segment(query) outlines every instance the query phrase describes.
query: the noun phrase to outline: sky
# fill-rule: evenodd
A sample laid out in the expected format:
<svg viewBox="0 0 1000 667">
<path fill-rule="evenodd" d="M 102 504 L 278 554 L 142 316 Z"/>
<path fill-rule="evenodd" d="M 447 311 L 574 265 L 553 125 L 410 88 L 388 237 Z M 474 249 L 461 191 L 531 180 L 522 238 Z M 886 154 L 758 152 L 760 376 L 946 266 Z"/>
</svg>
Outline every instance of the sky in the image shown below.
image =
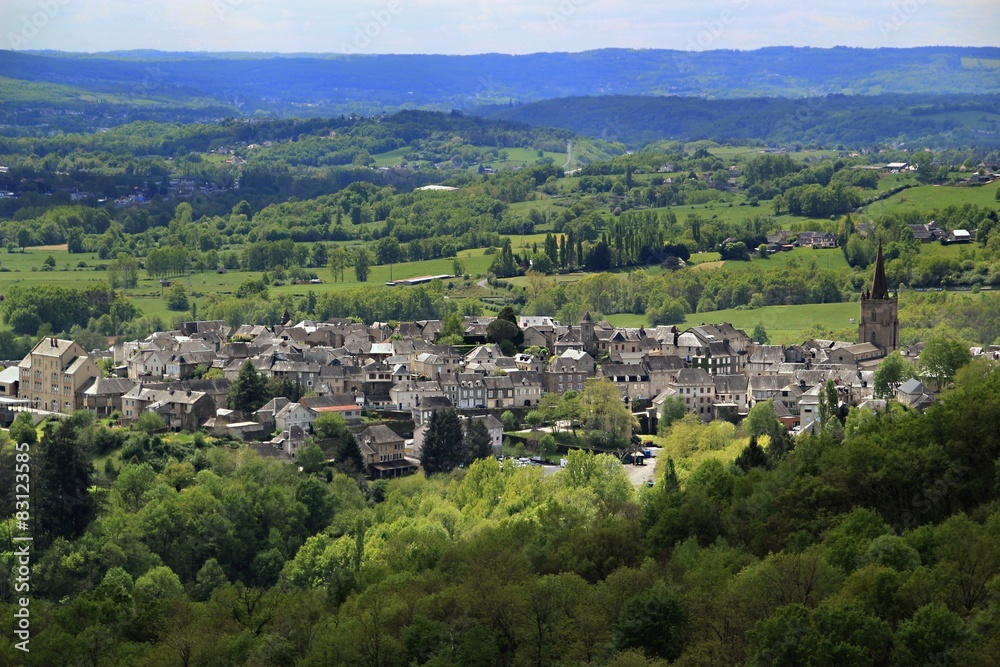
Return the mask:
<svg viewBox="0 0 1000 667">
<path fill-rule="evenodd" d="M 963 46 L 1000 46 L 1000 2 L 996 0 L 759 0 L 303 0 L 0 0 L 0 48 L 24 50 L 51 49 L 84 52 L 141 49 L 176 51 L 236 51 L 302 53 L 433 53 L 444 54 L 574 52 L 607 47 L 680 49 L 694 51 L 714 49 L 754 49 L 767 46 L 809 46 L 904 47 L 934 45 Z"/>
</svg>

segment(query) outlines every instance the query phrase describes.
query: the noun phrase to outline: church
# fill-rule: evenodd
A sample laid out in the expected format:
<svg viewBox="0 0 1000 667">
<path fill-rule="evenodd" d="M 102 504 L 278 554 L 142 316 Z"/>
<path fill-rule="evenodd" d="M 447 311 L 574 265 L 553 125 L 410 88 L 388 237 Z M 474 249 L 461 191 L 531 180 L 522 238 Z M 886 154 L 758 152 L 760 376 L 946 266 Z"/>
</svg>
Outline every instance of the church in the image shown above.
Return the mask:
<svg viewBox="0 0 1000 667">
<path fill-rule="evenodd" d="M 882 350 L 884 356 L 898 349 L 898 293 L 890 296 L 887 285 L 881 244 L 879 244 L 871 290 L 862 293 L 859 329 L 859 343 L 870 343 Z"/>
</svg>

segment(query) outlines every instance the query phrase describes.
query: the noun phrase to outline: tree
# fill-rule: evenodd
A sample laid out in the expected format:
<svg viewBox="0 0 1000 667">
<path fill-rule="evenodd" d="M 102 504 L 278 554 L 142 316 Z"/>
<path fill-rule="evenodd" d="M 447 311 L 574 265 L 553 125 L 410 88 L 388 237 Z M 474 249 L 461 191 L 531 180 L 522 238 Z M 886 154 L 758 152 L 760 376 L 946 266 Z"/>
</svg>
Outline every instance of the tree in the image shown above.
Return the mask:
<svg viewBox="0 0 1000 667">
<path fill-rule="evenodd" d="M 138 280 L 138 271 L 139 267 L 138 260 L 133 256 L 123 252 L 118 254 L 116 259 L 111 262 L 107 270 L 109 284 L 114 290 L 120 287 L 128 289 L 136 287 Z"/>
<path fill-rule="evenodd" d="M 501 344 L 505 341 L 509 341 L 515 346 L 520 345 L 523 341 L 523 333 L 517 323 L 517 317 L 512 308 L 506 306 L 501 310 L 496 319 L 487 326 L 487 341 Z"/>
<path fill-rule="evenodd" d="M 464 320 L 461 314 L 457 311 L 453 311 L 444 317 L 441 328 L 438 335 L 437 343 L 442 345 L 447 344 L 454 345 L 463 343 L 464 325 Z"/>
<path fill-rule="evenodd" d="M 517 274 L 517 264 L 514 258 L 509 237 L 505 237 L 500 252 L 495 255 L 488 271 L 498 278 L 504 278 L 511 277 Z"/>
<path fill-rule="evenodd" d="M 519 423 L 517 418 L 511 410 L 506 410 L 501 415 L 501 421 L 503 425 L 503 429 L 506 431 L 512 431 L 517 430 Z"/>
<path fill-rule="evenodd" d="M 545 253 L 540 252 L 535 254 L 532 256 L 531 265 L 533 270 L 545 274 L 550 274 L 554 272 L 555 268 L 553 260 Z"/>
<path fill-rule="evenodd" d="M 470 466 L 472 462 L 479 459 L 488 458 L 493 455 L 493 449 L 488 430 L 483 419 L 473 418 L 466 421 L 465 448 L 465 464 Z"/>
<path fill-rule="evenodd" d="M 588 379 L 580 399 L 582 415 L 588 428 L 606 432 L 614 443 L 621 444 L 629 440 L 633 429 L 638 429 L 638 422 L 634 415 L 627 408 L 620 395 L 618 387 L 612 381 L 605 379 Z"/>
<path fill-rule="evenodd" d="M 778 419 L 775 412 L 773 398 L 766 401 L 756 403 L 750 410 L 742 425 L 744 433 L 752 438 L 758 438 L 765 435 L 773 439 L 786 429 Z"/>
<path fill-rule="evenodd" d="M 78 426 L 74 419 L 66 419 L 48 424 L 37 452 L 37 459 L 33 464 L 32 492 L 33 496 L 32 510 L 35 521 L 34 539 L 44 546 L 57 537 L 74 538 L 81 534 L 88 524 L 95 510 L 94 501 L 88 490 L 91 485 L 94 471 L 89 454 L 78 438 Z"/>
<path fill-rule="evenodd" d="M 167 290 L 165 297 L 166 304 L 168 309 L 174 311 L 185 311 L 189 308 L 189 304 L 187 291 L 184 285 L 180 283 L 176 283 Z"/>
<path fill-rule="evenodd" d="M 927 342 L 919 357 L 918 365 L 921 376 L 928 380 L 934 381 L 939 388 L 943 386 L 953 378 L 957 370 L 968 364 L 971 360 L 971 353 L 961 342 L 942 337 L 934 337 Z"/>
<path fill-rule="evenodd" d="M 751 335 L 751 339 L 758 344 L 765 345 L 769 343 L 769 337 L 764 326 L 761 322 L 755 323 L 755 325 Z"/>
<path fill-rule="evenodd" d="M 313 247 L 311 260 L 313 267 L 322 267 L 327 265 L 328 261 L 328 247 L 323 243 L 316 243 Z"/>
<path fill-rule="evenodd" d="M 16 236 L 17 240 L 17 244 L 23 254 L 26 247 L 31 243 L 32 239 L 30 230 L 24 226 L 18 229 Z"/>
<path fill-rule="evenodd" d="M 326 457 L 321 448 L 316 443 L 311 443 L 300 448 L 296 454 L 296 460 L 301 467 L 304 473 L 309 474 L 319 473 L 325 464 Z"/>
<path fill-rule="evenodd" d="M 766 469 L 770 467 L 770 461 L 767 455 L 759 445 L 755 436 L 751 436 L 749 443 L 735 460 L 733 463 L 745 473 L 749 472 L 753 468 L 762 468 Z"/>
<path fill-rule="evenodd" d="M 151 411 L 145 411 L 140 414 L 132 425 L 133 430 L 142 431 L 149 434 L 152 434 L 166 429 L 166 424 L 162 416 L 155 412 Z"/>
<path fill-rule="evenodd" d="M 893 656 L 893 664 L 905 667 L 935 664 L 951 664 L 952 658 L 966 642 L 972 639 L 973 634 L 959 616 L 940 603 L 932 603 L 919 608 L 911 619 L 900 624 L 895 635 L 895 650 Z"/>
<path fill-rule="evenodd" d="M 237 378 L 230 386 L 228 396 L 228 402 L 230 409 L 251 413 L 263 406 L 270 398 L 268 388 L 267 378 L 258 372 L 249 358 L 241 366 Z"/>
<path fill-rule="evenodd" d="M 66 231 L 67 251 L 72 254 L 84 252 L 84 229 L 80 227 L 71 227 Z"/>
<path fill-rule="evenodd" d="M 886 397 L 892 394 L 893 388 L 914 376 L 914 367 L 904 359 L 898 351 L 894 351 L 881 361 L 873 374 L 874 390 L 877 397 Z"/>
<path fill-rule="evenodd" d="M 329 264 L 334 281 L 344 281 L 344 272 L 349 262 L 346 250 L 341 246 L 334 246 L 327 252 Z"/>
<path fill-rule="evenodd" d="M 447 473 L 462 464 L 465 459 L 462 426 L 456 411 L 452 409 L 433 411 L 424 439 L 421 460 L 425 475 L 436 473 Z"/>
<path fill-rule="evenodd" d="M 349 432 L 348 436 L 339 440 L 334 452 L 334 456 L 335 464 L 340 471 L 349 475 L 364 473 L 366 468 L 365 464 L 365 460 L 357 440 L 353 434 Z"/>
<path fill-rule="evenodd" d="M 672 396 L 664 400 L 661 411 L 660 418 L 658 425 L 658 430 L 661 435 L 665 433 L 674 422 L 684 417 L 687 412 L 687 407 L 683 399 L 677 396 Z"/>
<path fill-rule="evenodd" d="M 365 471 L 365 461 L 359 445 L 355 436 L 348 427 L 345 420 L 340 414 L 324 412 L 319 415 L 314 422 L 313 427 L 315 436 L 326 443 L 328 452 L 332 447 L 334 460 L 337 467 L 346 474 L 357 474 Z"/>
<path fill-rule="evenodd" d="M 832 379 L 828 379 L 820 393 L 819 398 L 819 417 L 822 426 L 825 430 L 837 416 L 839 409 L 839 395 Z"/>
<path fill-rule="evenodd" d="M 354 257 L 354 269 L 356 278 L 358 282 L 367 282 L 369 274 L 369 270 L 373 260 L 371 253 L 367 249 L 362 247 L 355 252 Z"/>
<path fill-rule="evenodd" d="M 30 412 L 20 412 L 14 420 L 10 427 L 9 434 L 10 438 L 16 443 L 22 443 L 35 444 L 37 441 L 37 432 Z"/>
<path fill-rule="evenodd" d="M 613 630 L 613 645 L 618 650 L 633 648 L 640 649 L 649 656 L 672 661 L 679 657 L 683 648 L 684 637 L 688 619 L 680 598 L 660 582 L 645 592 L 631 599 L 625 604 L 621 614 Z"/>
</svg>

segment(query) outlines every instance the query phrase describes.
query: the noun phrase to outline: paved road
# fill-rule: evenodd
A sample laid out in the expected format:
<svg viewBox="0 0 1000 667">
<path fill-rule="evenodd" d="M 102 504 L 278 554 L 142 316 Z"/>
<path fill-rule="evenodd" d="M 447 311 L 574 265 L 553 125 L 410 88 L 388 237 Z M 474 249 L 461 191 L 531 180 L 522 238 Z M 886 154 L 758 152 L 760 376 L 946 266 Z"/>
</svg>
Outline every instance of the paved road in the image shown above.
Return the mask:
<svg viewBox="0 0 1000 667">
<path fill-rule="evenodd" d="M 654 449 L 654 458 L 646 459 L 644 465 L 640 465 L 626 464 L 625 467 L 630 479 L 634 486 L 639 487 L 646 485 L 650 481 L 654 481 L 656 466 L 658 460 L 655 456 L 656 452 Z"/>
</svg>

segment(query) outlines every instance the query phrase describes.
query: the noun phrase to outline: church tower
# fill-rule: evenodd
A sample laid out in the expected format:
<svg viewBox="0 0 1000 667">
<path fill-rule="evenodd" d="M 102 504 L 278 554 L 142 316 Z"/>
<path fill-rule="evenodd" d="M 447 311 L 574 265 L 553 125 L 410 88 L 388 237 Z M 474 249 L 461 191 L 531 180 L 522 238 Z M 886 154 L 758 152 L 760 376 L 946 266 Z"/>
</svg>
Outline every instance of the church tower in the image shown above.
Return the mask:
<svg viewBox="0 0 1000 667">
<path fill-rule="evenodd" d="M 587 311 L 583 317 L 580 325 L 581 337 L 585 351 L 596 358 L 597 348 L 597 340 L 595 330 L 595 324 L 589 311 Z"/>
<path fill-rule="evenodd" d="M 887 286 L 881 243 L 878 249 L 872 286 L 870 291 L 862 293 L 859 332 L 859 343 L 869 342 L 881 349 L 887 355 L 898 348 L 898 294 L 890 297 Z"/>
</svg>

